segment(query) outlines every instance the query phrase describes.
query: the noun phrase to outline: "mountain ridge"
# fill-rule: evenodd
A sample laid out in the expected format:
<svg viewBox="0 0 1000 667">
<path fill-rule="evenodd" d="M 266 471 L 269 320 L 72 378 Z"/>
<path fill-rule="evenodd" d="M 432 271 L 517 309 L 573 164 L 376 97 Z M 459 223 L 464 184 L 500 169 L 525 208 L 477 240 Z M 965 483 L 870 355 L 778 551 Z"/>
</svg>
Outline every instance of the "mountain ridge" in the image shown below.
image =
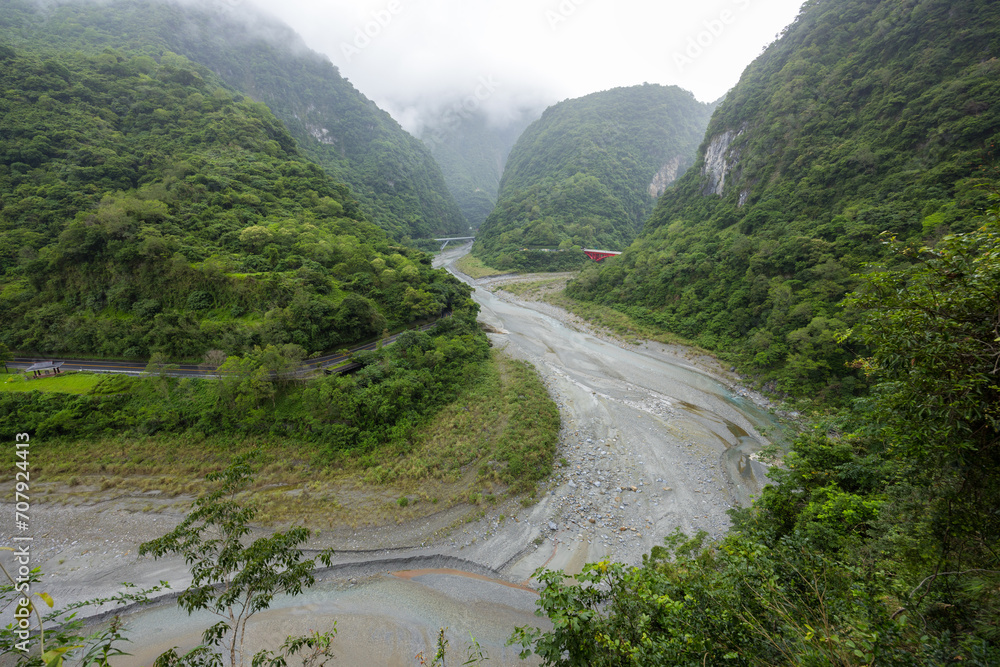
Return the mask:
<svg viewBox="0 0 1000 667">
<path fill-rule="evenodd" d="M 289 346 L 306 356 L 465 306 L 468 290 L 444 273 L 432 269 L 427 254 L 391 242 L 385 232 L 366 219 L 349 191 L 303 155 L 283 124 L 264 105 L 224 88 L 211 71 L 174 53 L 163 53 L 159 62 L 141 51 L 66 52 L 59 56 L 48 46 L 38 52 L 25 45 L 0 48 L 0 82 L 6 95 L 0 104 L 0 311 L 2 340 L 10 349 L 37 354 L 83 354 L 138 359 L 157 353 L 173 360 L 197 359 L 213 348 L 232 355 L 267 346 Z"/>
<path fill-rule="evenodd" d="M 696 101 L 692 94 L 679 88 L 646 84 L 603 91 L 553 105 L 525 130 L 512 149 L 501 181 L 497 207 L 481 227 L 473 252 L 496 268 L 565 268 L 582 260 L 581 247 L 600 247 L 612 250 L 622 249 L 636 234 L 656 201 L 649 189 L 657 193 L 690 163 L 708 120 L 709 106 Z M 533 247 L 551 249 L 557 247 L 564 252 L 539 254 L 524 251 Z"/>
<path fill-rule="evenodd" d="M 817 392 L 840 398 L 853 394 L 859 378 L 844 365 L 861 350 L 836 342 L 851 326 L 854 315 L 837 305 L 868 262 L 883 261 L 882 232 L 918 243 L 974 228 L 998 182 L 992 145 L 1000 138 L 999 98 L 1000 12 L 995 4 L 971 0 L 959 3 L 814 0 L 806 4 L 795 23 L 750 66 L 713 114 L 692 169 L 662 198 L 638 238 L 618 260 L 588 269 L 569 290 L 577 298 L 599 301 L 724 354 L 747 370 L 795 394 Z"/>
<path fill-rule="evenodd" d="M 304 151 L 336 180 L 348 184 L 370 218 L 399 240 L 465 232 L 468 227 L 428 149 L 339 74 L 339 70 L 325 57 L 309 49 L 292 29 L 271 19 L 219 5 L 203 9 L 166 0 L 119 0 L 99 5 L 67 3 L 43 11 L 30 3 L 13 0 L 13 13 L 8 22 L 18 21 L 21 35 L 42 34 L 64 46 L 87 49 L 121 46 L 149 51 L 170 50 L 206 66 L 234 90 L 263 102 L 285 123 Z"/>
</svg>

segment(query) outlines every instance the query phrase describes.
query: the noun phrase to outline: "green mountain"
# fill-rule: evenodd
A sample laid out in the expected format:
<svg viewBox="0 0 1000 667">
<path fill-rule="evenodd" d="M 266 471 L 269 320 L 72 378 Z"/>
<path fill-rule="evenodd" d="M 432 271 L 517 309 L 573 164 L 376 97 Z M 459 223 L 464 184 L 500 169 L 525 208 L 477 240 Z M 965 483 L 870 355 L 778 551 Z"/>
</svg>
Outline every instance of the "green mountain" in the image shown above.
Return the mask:
<svg viewBox="0 0 1000 667">
<path fill-rule="evenodd" d="M 580 263 L 579 247 L 598 247 L 611 250 L 622 250 L 635 236 L 655 204 L 657 197 L 691 164 L 711 111 L 710 106 L 697 102 L 690 93 L 679 88 L 645 85 L 610 90 L 555 104 L 523 133 L 510 153 L 501 183 L 497 207 L 479 229 L 473 252 L 495 268 L 555 268 Z M 558 247 L 566 252 L 547 252 Z"/>
<path fill-rule="evenodd" d="M 486 219 L 496 205 L 501 180 L 507 159 L 518 137 L 538 115 L 524 110 L 516 119 L 497 127 L 480 111 L 469 112 L 460 107 L 456 110 L 445 111 L 437 122 L 423 129 L 419 135 L 439 164 L 448 188 L 471 227 L 478 228 Z"/>
<path fill-rule="evenodd" d="M 282 120 L 303 151 L 337 181 L 348 184 L 367 216 L 397 240 L 424 238 L 467 231 L 467 224 L 445 185 L 441 172 L 427 148 L 351 85 L 325 57 L 309 50 L 293 31 L 272 18 L 259 16 L 242 4 L 238 11 L 222 3 L 208 3 L 204 7 L 138 0 L 103 3 L 72 3 L 52 6 L 43 11 L 34 4 L 14 0 L 0 22 L 21 37 L 49 41 L 62 49 L 126 48 L 142 50 L 154 56 L 169 50 L 211 69 L 230 88 L 265 104 Z"/>
<path fill-rule="evenodd" d="M 467 304 L 467 289 L 444 272 L 431 269 L 428 255 L 390 242 L 386 233 L 367 220 L 346 186 L 337 183 L 299 151 L 295 139 L 265 105 L 230 91 L 206 68 L 170 51 L 153 58 L 142 51 L 82 49 L 60 52 L 49 43 L 4 26 L 0 52 L 0 340 L 11 349 L 34 354 L 88 354 L 140 358 L 159 353 L 174 359 L 197 359 L 213 348 L 235 355 L 260 346 L 297 346 L 298 354 L 332 349 Z"/>
<path fill-rule="evenodd" d="M 721 352 L 789 392 L 850 395 L 855 379 L 844 365 L 857 353 L 838 341 L 855 317 L 838 304 L 867 263 L 884 259 L 883 232 L 914 243 L 932 243 L 946 233 L 972 230 L 999 180 L 995 153 L 1000 127 L 1000 4 L 983 0 L 907 2 L 863 0 L 811 0 L 781 38 L 755 60 L 715 112 L 694 165 L 661 200 L 640 237 L 618 259 L 587 270 L 569 290 L 574 296 L 610 304 L 645 322 L 675 332 Z"/>
</svg>

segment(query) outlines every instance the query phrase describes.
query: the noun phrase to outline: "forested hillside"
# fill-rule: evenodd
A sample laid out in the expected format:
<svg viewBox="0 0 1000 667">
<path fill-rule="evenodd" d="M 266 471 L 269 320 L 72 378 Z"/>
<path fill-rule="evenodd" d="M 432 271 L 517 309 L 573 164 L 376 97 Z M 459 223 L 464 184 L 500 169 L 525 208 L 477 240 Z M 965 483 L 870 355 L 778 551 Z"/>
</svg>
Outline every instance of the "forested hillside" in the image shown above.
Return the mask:
<svg viewBox="0 0 1000 667">
<path fill-rule="evenodd" d="M 0 23 L 13 45 L 23 42 L 60 49 L 100 50 L 106 47 L 137 49 L 155 57 L 166 51 L 176 52 L 214 71 L 229 88 L 264 103 L 284 123 L 303 151 L 337 181 L 348 184 L 366 216 L 398 240 L 464 232 L 468 226 L 444 183 L 440 169 L 425 146 L 352 86 L 325 57 L 309 50 L 294 32 L 273 18 L 261 16 L 244 4 L 238 10 L 220 2 L 202 7 L 166 2 L 139 0 L 103 3 L 67 3 L 39 8 L 36 4 L 14 0 L 6 4 Z"/>
<path fill-rule="evenodd" d="M 154 58 L 141 51 L 121 50 L 57 52 L 51 45 L 35 50 L 23 44 L 0 48 L 0 285 L 0 340 L 11 349 L 33 354 L 89 354 L 142 359 L 157 353 L 173 359 L 199 359 L 211 348 L 235 355 L 265 345 L 292 346 L 297 356 L 329 349 L 456 308 L 469 311 L 468 289 L 443 272 L 430 269 L 430 258 L 418 251 L 392 244 L 382 230 L 366 220 L 349 191 L 300 154 L 293 137 L 265 106 L 225 89 L 209 70 L 169 51 Z"/>
<path fill-rule="evenodd" d="M 740 81 L 715 111 L 695 164 L 661 200 L 643 232 L 621 258 L 587 270 L 570 290 L 575 297 L 603 302 L 725 354 L 765 378 L 778 379 L 778 388 L 799 394 L 820 392 L 829 399 L 851 395 L 856 380 L 844 364 L 864 349 L 840 341 L 857 316 L 839 303 L 866 264 L 886 259 L 883 232 L 906 240 L 932 243 L 948 232 L 968 231 L 978 226 L 988 196 L 998 185 L 996 146 L 1000 133 L 1000 4 L 983 0 L 944 1 L 813 0 L 806 3 L 797 21 L 746 70 Z"/>
<path fill-rule="evenodd" d="M 439 122 L 422 130 L 419 134 L 440 166 L 445 181 L 471 228 L 478 228 L 496 206 L 500 184 L 507 158 L 518 137 L 537 115 L 525 111 L 503 126 L 494 126 L 484 113 L 459 108 L 444 111 Z"/>
<path fill-rule="evenodd" d="M 552 106 L 522 134 L 509 156 L 501 184 L 497 207 L 480 228 L 473 253 L 497 268 L 555 268 L 579 265 L 582 258 L 581 247 L 597 247 L 613 250 L 623 249 L 637 234 L 660 194 L 692 163 L 711 109 L 680 88 L 646 84 L 600 92 Z M 546 252 L 559 247 L 563 252 Z"/>
<path fill-rule="evenodd" d="M 861 364 L 874 383 L 873 391 L 834 418 L 807 429 L 769 475 L 772 481 L 751 507 L 732 510 L 733 528 L 719 542 L 675 532 L 637 567 L 605 561 L 588 565 L 569 583 L 560 572 L 545 572 L 538 611 L 552 620 L 552 630 L 520 629 L 516 637 L 548 665 L 739 666 L 811 665 L 918 667 L 953 665 L 991 667 L 1000 663 L 1000 387 L 997 382 L 1000 342 L 1000 197 L 978 230 L 941 238 L 934 248 L 915 249 L 897 241 L 887 247 L 902 262 L 896 269 L 865 274 L 850 300 L 859 317 L 852 335 L 871 352 Z"/>
<path fill-rule="evenodd" d="M 1000 664 L 1000 382 L 1000 175 L 995 151 L 1000 131 L 1000 4 L 985 1 L 811 0 L 785 34 L 753 63 L 713 116 L 696 164 L 661 201 L 642 234 L 622 256 L 582 272 L 571 294 L 617 307 L 638 320 L 683 334 L 779 381 L 779 387 L 819 401 L 850 397 L 857 372 L 869 389 L 826 420 L 812 422 L 768 473 L 772 481 L 750 507 L 731 511 L 733 529 L 718 542 L 677 532 L 636 567 L 600 561 L 567 582 L 561 572 L 546 572 L 538 610 L 552 621 L 553 630 L 520 629 L 516 638 L 547 665 L 794 665 L 919 666 Z"/>
</svg>

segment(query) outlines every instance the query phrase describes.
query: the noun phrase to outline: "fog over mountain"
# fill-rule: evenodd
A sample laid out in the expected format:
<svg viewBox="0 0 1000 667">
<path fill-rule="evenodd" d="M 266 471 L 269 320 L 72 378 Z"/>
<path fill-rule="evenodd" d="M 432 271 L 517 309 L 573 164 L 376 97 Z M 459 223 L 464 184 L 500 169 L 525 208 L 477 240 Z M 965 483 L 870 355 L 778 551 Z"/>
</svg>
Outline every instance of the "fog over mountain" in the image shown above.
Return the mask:
<svg viewBox="0 0 1000 667">
<path fill-rule="evenodd" d="M 699 3 L 653 2 L 649 0 L 620 0 L 614 3 L 591 0 L 510 0 L 504 3 L 449 0 L 374 0 L 318 2 L 304 0 L 214 0 L 217 4 L 241 14 L 252 4 L 290 24 L 312 48 L 324 53 L 359 90 L 393 115 L 407 130 L 418 135 L 446 109 L 472 103 L 498 127 L 520 120 L 522 110 L 541 110 L 558 101 L 618 87 L 646 82 L 681 86 L 705 103 L 717 100 L 738 81 L 743 68 L 795 18 L 802 0 L 709 0 Z"/>
<path fill-rule="evenodd" d="M 252 5 L 291 25 L 310 47 L 326 55 L 360 91 L 388 112 L 402 127 L 424 141 L 442 166 L 448 186 L 469 222 L 477 227 L 493 205 L 506 156 L 520 132 L 552 104 L 604 90 L 647 83 L 676 85 L 693 92 L 701 102 L 716 101 L 737 82 L 744 67 L 795 18 L 802 0 L 711 0 L 693 5 L 633 0 L 612 3 L 589 0 L 512 0 L 503 3 L 463 2 L 456 0 L 370 0 L 317 3 L 307 0 L 216 0 L 216 5 L 241 15 Z"/>
</svg>

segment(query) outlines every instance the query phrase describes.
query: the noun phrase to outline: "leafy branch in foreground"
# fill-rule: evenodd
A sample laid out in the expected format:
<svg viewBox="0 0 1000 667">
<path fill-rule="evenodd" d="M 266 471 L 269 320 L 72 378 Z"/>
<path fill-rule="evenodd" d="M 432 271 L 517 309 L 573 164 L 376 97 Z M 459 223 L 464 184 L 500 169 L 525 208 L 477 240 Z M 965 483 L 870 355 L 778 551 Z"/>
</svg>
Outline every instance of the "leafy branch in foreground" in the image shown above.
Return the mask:
<svg viewBox="0 0 1000 667">
<path fill-rule="evenodd" d="M 287 659 L 307 649 L 312 649 L 300 656 L 303 667 L 321 667 L 334 657 L 331 646 L 336 630 L 334 622 L 334 630 L 324 633 L 312 631 L 308 635 L 287 637 L 277 654 L 264 650 L 256 653 L 251 662 L 252 667 L 287 667 Z M 174 648 L 160 655 L 154 663 L 154 667 L 223 667 L 224 663 L 221 655 L 210 646 L 203 644 L 180 656 Z"/>
<path fill-rule="evenodd" d="M 170 587 L 162 580 L 159 585 L 137 591 L 128 583 L 123 584 L 125 590 L 113 596 L 72 603 L 60 609 L 55 609 L 55 601 L 47 592 L 24 594 L 43 580 L 40 568 L 34 568 L 25 576 L 12 577 L 5 566 L 0 562 L 0 569 L 9 583 L 0 584 L 0 611 L 15 604 L 15 622 L 0 629 L 0 655 L 16 655 L 15 663 L 21 667 L 61 667 L 67 659 L 83 667 L 108 667 L 110 658 L 128 655 L 114 644 L 124 641 L 120 616 L 115 615 L 107 627 L 88 635 L 81 634 L 85 621 L 76 617 L 80 610 L 88 608 L 96 609 L 108 603 L 115 603 L 119 606 L 148 603 L 150 595 Z M 38 600 L 52 610 L 43 613 Z M 32 644 L 37 637 L 37 651 Z M 5 546 L 4 551 L 14 550 Z"/>
<path fill-rule="evenodd" d="M 207 476 L 209 480 L 221 482 L 220 487 L 210 494 L 195 501 L 192 512 L 169 534 L 141 545 L 139 553 L 157 558 L 175 554 L 182 555 L 191 567 L 192 583 L 178 598 L 178 604 L 190 613 L 199 610 L 208 610 L 223 619 L 203 632 L 204 645 L 185 657 L 189 661 L 165 655 L 159 665 L 196 664 L 214 664 L 211 647 L 224 645 L 231 667 L 245 664 L 243 648 L 248 620 L 256 613 L 267 609 L 276 595 L 297 595 L 316 581 L 313 573 L 316 559 L 304 559 L 300 545 L 310 537 L 310 530 L 298 526 L 245 544 L 258 508 L 244 505 L 236 497 L 250 483 L 254 470 L 251 464 L 256 454 L 237 456 L 227 469 Z M 326 565 L 330 565 L 333 549 L 321 552 L 317 558 Z M 263 655 L 259 654 L 253 660 L 254 665 L 267 664 Z"/>
</svg>

